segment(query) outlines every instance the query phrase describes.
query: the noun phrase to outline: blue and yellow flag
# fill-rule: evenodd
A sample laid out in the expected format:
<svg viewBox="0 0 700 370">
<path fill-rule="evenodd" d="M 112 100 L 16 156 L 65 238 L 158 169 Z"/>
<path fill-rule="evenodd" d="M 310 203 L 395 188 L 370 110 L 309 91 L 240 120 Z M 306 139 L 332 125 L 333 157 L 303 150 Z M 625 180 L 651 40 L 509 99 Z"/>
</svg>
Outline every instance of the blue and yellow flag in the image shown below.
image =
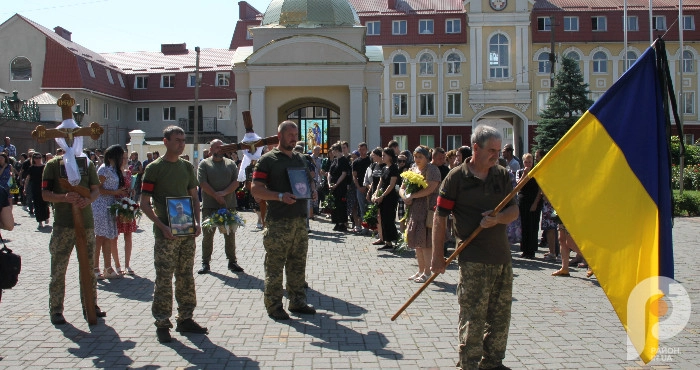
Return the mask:
<svg viewBox="0 0 700 370">
<path fill-rule="evenodd" d="M 660 275 L 673 278 L 673 259 L 671 229 L 670 161 L 660 83 L 656 65 L 656 51 L 650 47 L 638 60 L 579 120 L 531 172 L 554 207 L 588 262 L 626 330 L 631 341 L 645 364 L 654 358 L 658 344 L 659 310 L 655 309 L 657 301 L 663 296 L 656 283 L 648 284 L 648 278 L 658 280 Z"/>
</svg>

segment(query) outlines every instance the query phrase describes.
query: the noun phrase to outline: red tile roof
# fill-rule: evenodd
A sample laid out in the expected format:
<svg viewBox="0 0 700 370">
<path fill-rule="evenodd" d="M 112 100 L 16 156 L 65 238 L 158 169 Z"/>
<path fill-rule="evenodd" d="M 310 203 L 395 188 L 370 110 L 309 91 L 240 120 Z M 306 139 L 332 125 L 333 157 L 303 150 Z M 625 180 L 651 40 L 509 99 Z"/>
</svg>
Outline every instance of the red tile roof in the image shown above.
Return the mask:
<svg viewBox="0 0 700 370">
<path fill-rule="evenodd" d="M 106 53 L 101 55 L 109 62 L 119 66 L 125 74 L 161 73 L 168 72 L 191 72 L 195 71 L 196 55 L 195 49 L 188 49 L 187 53 L 179 54 L 164 54 L 161 52 L 128 52 Z M 200 70 L 214 70 L 221 71 L 230 70 L 232 66 L 232 59 L 234 51 L 227 49 L 201 49 L 200 54 Z"/>
</svg>

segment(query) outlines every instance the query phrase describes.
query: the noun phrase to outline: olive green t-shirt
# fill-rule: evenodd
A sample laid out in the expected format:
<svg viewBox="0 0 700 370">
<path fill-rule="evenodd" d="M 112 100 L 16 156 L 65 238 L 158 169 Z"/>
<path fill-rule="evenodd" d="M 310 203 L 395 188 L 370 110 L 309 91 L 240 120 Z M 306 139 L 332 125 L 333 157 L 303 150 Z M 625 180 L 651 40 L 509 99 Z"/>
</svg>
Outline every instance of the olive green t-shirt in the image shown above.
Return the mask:
<svg viewBox="0 0 700 370">
<path fill-rule="evenodd" d="M 142 193 L 151 196 L 153 203 L 153 208 L 156 215 L 164 224 L 169 225 L 166 197 L 189 197 L 189 190 L 196 188 L 198 184 L 195 174 L 193 164 L 182 159 L 178 159 L 175 163 L 164 160 L 164 157 L 159 157 L 146 167 L 142 184 Z M 155 237 L 162 238 L 162 231 L 154 224 L 153 228 Z M 194 202 L 198 202 L 198 199 L 192 199 L 191 203 L 194 209 Z"/>
<path fill-rule="evenodd" d="M 237 181 L 238 169 L 234 161 L 225 157 L 220 161 L 215 161 L 210 157 L 200 162 L 197 172 L 199 183 L 207 183 L 216 191 L 220 191 L 225 189 L 232 183 Z M 234 192 L 228 194 L 224 197 L 226 205 L 220 205 L 215 198 L 211 196 L 202 190 L 202 208 L 221 208 L 234 209 L 237 205 L 237 200 Z"/>
<path fill-rule="evenodd" d="M 292 193 L 291 183 L 287 171 L 288 168 L 307 168 L 306 160 L 299 153 L 293 153 L 291 157 L 282 152 L 277 148 L 275 148 L 266 153 L 257 161 L 253 175 L 253 181 L 261 182 L 266 185 L 267 189 L 280 193 L 288 192 Z M 267 200 L 267 208 L 266 219 L 277 220 L 287 218 L 306 217 L 307 200 L 303 200 L 297 201 L 293 204 L 287 204 L 278 200 Z"/>
<path fill-rule="evenodd" d="M 44 170 L 42 178 L 42 189 L 48 190 L 58 194 L 65 194 L 69 192 L 62 187 L 58 180 L 61 178 L 67 179 L 66 169 L 63 160 L 63 156 L 56 156 L 47 163 Z M 99 185 L 100 183 L 94 164 L 85 157 L 76 157 L 81 178 L 79 186 L 89 189 L 93 185 Z M 72 204 L 65 202 L 54 203 L 54 226 L 74 228 L 72 214 Z M 93 214 L 91 206 L 87 206 L 82 209 L 83 222 L 84 228 L 94 228 Z"/>
</svg>

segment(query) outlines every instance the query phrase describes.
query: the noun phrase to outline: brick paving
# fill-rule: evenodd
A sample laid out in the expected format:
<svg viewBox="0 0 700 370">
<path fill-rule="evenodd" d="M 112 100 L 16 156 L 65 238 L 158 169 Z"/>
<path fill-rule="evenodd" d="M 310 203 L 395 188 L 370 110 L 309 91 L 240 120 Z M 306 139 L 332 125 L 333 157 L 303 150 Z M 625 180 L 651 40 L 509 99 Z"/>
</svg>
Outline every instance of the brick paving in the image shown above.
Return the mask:
<svg viewBox="0 0 700 370">
<path fill-rule="evenodd" d="M 412 252 L 401 255 L 376 251 L 369 237 L 333 232 L 331 224 L 324 219 L 313 221 L 307 267 L 308 301 L 319 310 L 315 316 L 293 316 L 290 322 L 275 322 L 267 317 L 261 297 L 264 283 L 262 233 L 254 228 L 255 214 L 243 212 L 249 226 L 237 230 L 237 256 L 246 273 L 236 275 L 227 270 L 222 238 L 217 235 L 210 275 L 195 275 L 198 301 L 194 319 L 211 330 L 209 336 L 173 333 L 174 341 L 166 346 L 157 342 L 150 309 L 154 277 L 151 223 L 144 217 L 140 222 L 141 230 L 134 234 L 133 268 L 137 276 L 98 282 L 99 304 L 109 315 L 90 328 L 82 318 L 78 290 L 76 257 L 69 264 L 64 314 L 69 324 L 53 327 L 48 317 L 49 249 L 50 228 L 39 231 L 35 220 L 19 207 L 15 207 L 16 230 L 3 233 L 10 246 L 24 259 L 19 285 L 4 292 L 0 310 L 0 369 L 31 368 L 117 368 L 306 369 L 452 369 L 457 359 L 457 307 L 456 296 L 457 270 L 454 264 L 441 276 L 393 323 L 390 318 L 420 285 L 406 280 L 417 268 Z M 542 250 L 535 261 L 517 258 L 517 246 L 513 247 L 515 279 L 511 327 L 505 364 L 515 369 L 631 369 L 635 368 L 692 369 L 700 368 L 700 287 L 697 251 L 700 246 L 700 218 L 676 219 L 674 231 L 676 276 L 691 296 L 692 308 L 691 320 L 680 333 L 660 345 L 672 353 L 644 367 L 642 361 L 626 361 L 626 334 L 596 280 L 585 278 L 585 269 L 573 269 L 571 278 L 554 278 L 549 275 L 558 265 L 542 261 Z"/>
</svg>

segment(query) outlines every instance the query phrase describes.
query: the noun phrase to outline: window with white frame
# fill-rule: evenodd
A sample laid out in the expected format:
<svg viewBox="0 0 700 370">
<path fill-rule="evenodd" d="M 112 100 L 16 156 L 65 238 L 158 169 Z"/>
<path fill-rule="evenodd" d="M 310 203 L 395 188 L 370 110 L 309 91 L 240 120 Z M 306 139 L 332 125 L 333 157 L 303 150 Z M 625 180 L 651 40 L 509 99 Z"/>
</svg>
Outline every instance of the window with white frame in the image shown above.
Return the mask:
<svg viewBox="0 0 700 370">
<path fill-rule="evenodd" d="M 90 77 L 95 78 L 95 73 L 91 62 L 89 61 L 85 61 Z"/>
<path fill-rule="evenodd" d="M 394 135 L 393 138 L 398 144 L 400 150 L 406 150 L 408 146 L 408 144 L 407 135 Z"/>
<path fill-rule="evenodd" d="M 217 120 L 230 120 L 230 106 L 226 105 L 221 105 L 217 106 Z"/>
<path fill-rule="evenodd" d="M 576 32 L 579 31 L 579 18 L 575 16 L 565 16 L 564 19 L 564 31 L 572 32 Z"/>
<path fill-rule="evenodd" d="M 590 99 L 595 102 L 605 93 L 601 91 L 591 91 L 590 94 Z"/>
<path fill-rule="evenodd" d="M 393 75 L 406 75 L 407 71 L 406 66 L 407 68 L 407 61 L 405 56 L 401 54 L 396 54 L 398 55 L 395 55 L 392 61 L 393 69 Z"/>
<path fill-rule="evenodd" d="M 28 58 L 24 57 L 17 57 L 12 60 L 10 68 L 10 77 L 12 81 L 30 81 L 32 78 L 32 68 L 31 63 Z"/>
<path fill-rule="evenodd" d="M 690 51 L 686 50 L 684 50 L 682 56 L 682 64 L 683 72 L 686 73 L 694 73 L 694 60 L 693 55 Z"/>
<path fill-rule="evenodd" d="M 448 116 L 458 116 L 462 115 L 462 93 L 446 93 L 447 113 Z"/>
<path fill-rule="evenodd" d="M 163 121 L 175 121 L 176 119 L 176 107 L 164 107 L 163 110 Z"/>
<path fill-rule="evenodd" d="M 394 20 L 396 21 L 392 21 L 392 34 L 395 35 L 406 35 L 407 33 L 407 21 L 405 20 Z"/>
<path fill-rule="evenodd" d="M 636 61 L 638 59 L 638 55 L 633 51 L 628 51 L 627 54 L 627 64 L 625 70 L 629 69 Z"/>
<path fill-rule="evenodd" d="M 420 145 L 424 145 L 430 148 L 434 148 L 435 147 L 435 143 L 434 136 L 432 135 L 420 135 Z"/>
<path fill-rule="evenodd" d="M 136 109 L 136 121 L 139 122 L 145 122 L 150 120 L 149 113 L 149 108 L 145 108 L 139 107 L 137 108 Z"/>
<path fill-rule="evenodd" d="M 509 78 L 509 42 L 505 35 L 501 33 L 491 36 L 489 43 L 489 78 Z"/>
<path fill-rule="evenodd" d="M 381 35 L 380 34 L 380 21 L 369 21 L 365 24 L 367 28 L 367 36 Z"/>
<path fill-rule="evenodd" d="M 90 100 L 89 98 L 85 98 L 83 101 L 83 106 L 81 110 L 86 114 L 84 115 L 89 115 L 91 110 Z"/>
<path fill-rule="evenodd" d="M 419 94 L 420 110 L 420 116 L 435 116 L 434 102 L 435 94 Z"/>
<path fill-rule="evenodd" d="M 393 116 L 407 116 L 407 98 L 408 98 L 407 94 L 393 94 Z"/>
<path fill-rule="evenodd" d="M 188 76 L 187 83 L 187 87 L 195 87 L 197 80 L 195 74 L 196 73 L 189 73 Z M 200 72 L 199 77 L 200 82 L 201 84 L 202 75 Z"/>
<path fill-rule="evenodd" d="M 549 17 L 538 17 L 537 20 L 537 30 L 540 31 L 550 31 L 551 29 L 551 18 Z"/>
<path fill-rule="evenodd" d="M 121 107 L 117 106 L 115 108 L 115 119 L 116 121 L 120 121 L 121 116 L 120 113 L 120 108 Z"/>
<path fill-rule="evenodd" d="M 598 51 L 600 52 L 596 52 L 593 56 L 593 72 L 596 73 L 607 73 L 607 60 L 608 62 L 607 55 L 602 51 Z"/>
<path fill-rule="evenodd" d="M 110 70 L 108 69 L 106 69 L 106 73 L 108 78 L 108 80 L 110 84 L 114 84 L 114 81 Z"/>
<path fill-rule="evenodd" d="M 446 63 L 447 65 L 447 74 L 449 75 L 460 74 L 461 72 L 461 57 L 456 53 L 452 53 L 448 55 Z"/>
<path fill-rule="evenodd" d="M 148 83 L 148 76 L 135 76 L 135 83 L 134 88 L 137 89 L 147 89 Z"/>
<path fill-rule="evenodd" d="M 605 31 L 607 30 L 607 26 L 606 17 L 604 16 L 593 16 L 591 20 L 592 22 L 592 31 L 596 31 L 600 32 Z"/>
<path fill-rule="evenodd" d="M 216 75 L 216 86 L 229 86 L 230 84 L 230 72 L 218 72 Z"/>
<path fill-rule="evenodd" d="M 168 74 L 166 75 L 161 75 L 161 88 L 174 88 L 175 86 L 175 75 L 173 74 Z"/>
<path fill-rule="evenodd" d="M 448 34 L 457 34 L 461 32 L 461 19 L 447 19 L 446 21 L 446 25 L 445 32 Z"/>
<path fill-rule="evenodd" d="M 684 143 L 687 145 L 694 145 L 695 143 L 694 138 L 694 134 L 684 134 Z"/>
<path fill-rule="evenodd" d="M 666 30 L 666 20 L 665 16 L 662 15 L 652 16 L 652 29 L 655 30 Z"/>
<path fill-rule="evenodd" d="M 117 76 L 121 87 L 124 88 L 125 88 L 125 84 L 122 76 L 120 73 L 117 73 Z"/>
<path fill-rule="evenodd" d="M 548 101 L 550 95 L 550 91 L 541 91 L 537 93 L 537 111 L 538 115 L 540 115 L 546 110 Z"/>
<path fill-rule="evenodd" d="M 630 31 L 637 31 L 639 30 L 639 26 L 638 17 L 636 16 L 628 16 L 627 19 L 627 30 Z"/>
<path fill-rule="evenodd" d="M 427 20 L 419 20 L 419 34 L 434 34 L 434 21 L 431 19 Z"/>
<path fill-rule="evenodd" d="M 694 16 L 692 15 L 683 15 L 683 30 L 693 30 L 695 29 L 694 20 Z"/>
<path fill-rule="evenodd" d="M 434 64 L 432 55 L 429 54 L 429 53 L 425 53 L 420 56 L 419 61 L 419 74 L 422 75 L 432 75 L 434 74 L 434 70 L 433 66 Z"/>
<path fill-rule="evenodd" d="M 107 103 L 103 103 L 103 119 L 109 119 L 109 104 Z"/>
<path fill-rule="evenodd" d="M 461 147 L 462 145 L 462 136 L 460 135 L 447 135 L 446 149 L 447 151 L 457 149 Z"/>
<path fill-rule="evenodd" d="M 687 115 L 691 115 L 695 114 L 695 92 L 693 91 L 689 91 L 687 92 L 683 92 L 683 109 L 682 107 L 683 114 Z"/>
<path fill-rule="evenodd" d="M 547 74 L 551 73 L 551 69 L 550 54 L 549 52 L 543 52 L 539 54 L 538 59 L 538 73 L 543 74 Z"/>
</svg>

